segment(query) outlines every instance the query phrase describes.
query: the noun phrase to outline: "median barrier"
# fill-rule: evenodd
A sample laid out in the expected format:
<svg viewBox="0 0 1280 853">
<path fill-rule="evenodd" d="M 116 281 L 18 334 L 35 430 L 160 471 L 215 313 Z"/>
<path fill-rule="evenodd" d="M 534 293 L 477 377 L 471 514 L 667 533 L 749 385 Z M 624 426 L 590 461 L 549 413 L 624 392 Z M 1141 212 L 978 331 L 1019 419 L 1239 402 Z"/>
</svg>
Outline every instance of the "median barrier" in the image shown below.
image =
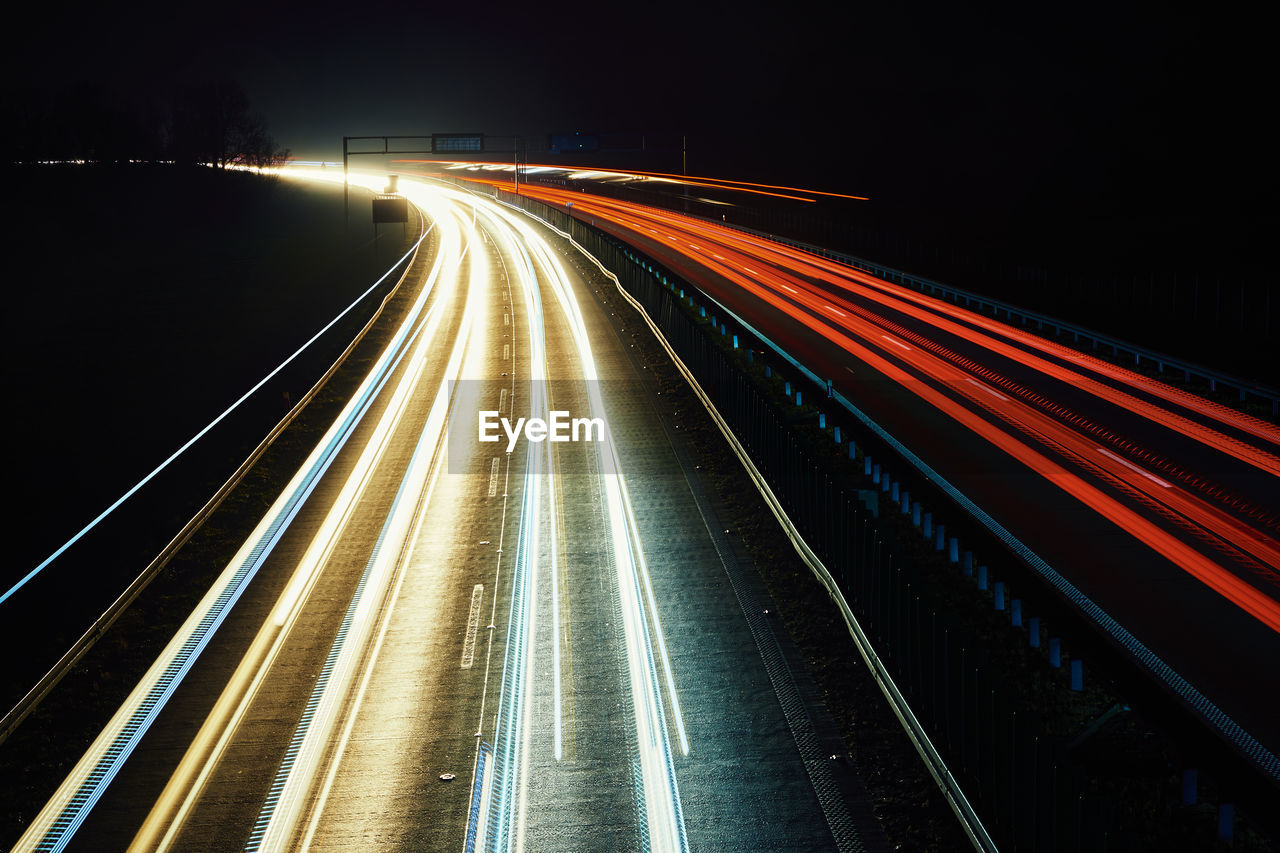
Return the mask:
<svg viewBox="0 0 1280 853">
<path fill-rule="evenodd" d="M 783 401 L 799 403 L 800 389 L 723 341 L 725 323 L 707 321 L 705 306 L 693 311 L 680 297 L 695 288 L 619 242 L 553 208 L 528 198 L 505 198 L 565 232 L 616 276 L 619 285 L 643 310 L 742 445 L 808 548 L 830 567 L 830 575 L 893 679 L 906 704 L 895 710 L 900 719 L 917 719 L 947 756 L 950 767 L 929 765 L 958 814 L 963 796 L 943 782 L 954 777 L 976 802 L 993 834 L 1012 849 L 1105 850 L 1112 831 L 1112 804 L 1078 765 L 1063 734 L 1044 731 L 1036 711 L 1019 698 L 1025 686 L 1005 674 L 997 659 L 1007 651 L 961 624 L 953 607 L 942 607 L 915 560 L 894 554 L 898 544 L 880 528 L 883 521 L 866 504 L 879 493 L 857 488 L 856 474 L 888 481 L 888 473 L 870 460 L 869 447 L 849 440 L 848 461 L 863 460 L 842 474 L 834 464 L 846 457 L 836 449 L 816 450 L 809 426 L 783 414 Z M 1006 610 L 1006 581 L 991 579 L 988 565 L 966 550 L 963 563 L 978 592 L 994 585 L 994 607 Z M 902 506 L 929 543 L 934 537 L 934 516 L 903 490 Z M 1083 692 L 1082 661 L 1076 655 L 1056 688 L 1068 695 Z M 1046 668 L 1061 667 L 1061 637 L 1049 636 Z M 1043 624 L 1039 616 L 1031 618 L 1031 641 L 1010 646 L 1038 649 Z M 750 329 L 737 329 L 750 350 L 768 351 Z M 937 550 L 944 550 L 944 524 L 937 522 Z M 958 537 L 950 538 L 950 562 L 957 562 Z M 1026 599 L 1018 598 L 1018 620 Z"/>
</svg>

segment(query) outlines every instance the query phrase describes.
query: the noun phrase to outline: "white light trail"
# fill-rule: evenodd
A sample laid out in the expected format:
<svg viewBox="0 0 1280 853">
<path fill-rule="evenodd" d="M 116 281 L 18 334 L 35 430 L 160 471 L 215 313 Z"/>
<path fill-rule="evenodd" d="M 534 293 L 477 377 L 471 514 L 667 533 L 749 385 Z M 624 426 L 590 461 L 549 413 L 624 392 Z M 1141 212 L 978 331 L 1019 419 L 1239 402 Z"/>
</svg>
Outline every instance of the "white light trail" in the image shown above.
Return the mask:
<svg viewBox="0 0 1280 853">
<path fill-rule="evenodd" d="M 14 850 L 62 850 L 120 769 L 265 560 L 367 410 L 392 369 L 403 358 L 413 330 L 421 320 L 425 305 L 440 269 L 438 262 L 407 318 L 329 430 L 210 589 L 19 840 Z"/>
<path fill-rule="evenodd" d="M 1 605 L 28 583 L 176 460 L 297 358 L 345 316 L 383 284 L 387 277 L 415 252 L 430 230 L 425 228 L 423 233 L 411 248 L 372 285 L 283 361 L 176 450 L 149 473 L 126 491 L 80 530 L 0 596 Z"/>
<path fill-rule="evenodd" d="M 650 845 L 656 851 L 687 851 L 687 840 L 662 703 L 663 686 L 669 699 L 682 753 L 687 755 L 689 748 L 665 640 L 620 459 L 610 431 L 606 428 L 603 442 L 598 443 L 608 519 L 622 605 L 629 682 L 635 710 L 636 738 L 641 767 L 642 795 Z M 549 274 L 547 280 L 568 319 L 588 393 L 591 415 L 604 417 L 605 409 L 586 325 L 568 278 L 555 253 L 529 222 L 504 210 L 504 215 Z M 656 642 L 665 678 L 659 682 L 650 630 Z"/>
<path fill-rule="evenodd" d="M 209 622 L 208 613 L 228 610 L 244 584 L 245 566 L 260 561 L 375 397 L 387 402 L 350 474 L 244 660 L 198 734 L 135 841 L 136 849 L 164 849 L 171 846 L 261 685 L 339 539 L 414 396 L 420 394 L 427 356 L 438 349 L 449 312 L 442 307 L 459 280 L 463 259 L 469 256 L 471 277 L 460 327 L 409 466 L 326 666 L 250 843 L 251 850 L 280 850 L 309 842 L 314 834 L 381 642 L 422 499 L 437 467 L 451 400 L 450 381 L 460 378 L 480 315 L 490 273 L 481 240 L 496 242 L 524 299 L 529 330 L 530 415 L 549 418 L 543 291 L 551 295 L 567 320 L 592 415 L 606 425 L 596 447 L 623 619 L 624 677 L 633 700 L 639 801 L 651 850 L 684 852 L 688 848 L 668 729 L 672 724 L 682 755 L 690 748 L 652 582 L 617 449 L 608 428 L 598 374 L 581 308 L 559 257 L 526 219 L 487 199 L 406 179 L 400 191 L 431 213 L 440 231 L 440 249 L 427 284 L 393 341 L 346 410 L 223 575 L 28 832 L 31 850 L 76 802 L 106 756 L 117 754 L 119 741 L 175 658 Z M 534 693 L 541 561 L 549 558 L 553 752 L 558 762 L 563 756 L 561 552 L 556 507 L 561 500 L 549 441 L 530 448 L 525 474 L 503 681 L 491 756 L 477 785 L 479 849 L 521 853 L 526 845 L 530 803 L 531 748 L 536 731 Z M 395 366 L 408 365 L 394 386 L 389 384 Z M 340 180 L 334 173 L 315 170 L 319 179 Z M 382 178 L 370 177 L 367 182 L 377 190 Z M 112 759 L 117 770 L 127 753 Z"/>
<path fill-rule="evenodd" d="M 335 733 L 339 728 L 347 701 L 363 667 L 373 665 L 365 656 L 380 623 L 369 619 L 370 613 L 388 614 L 382 605 L 402 563 L 407 557 L 418 506 L 432 470 L 440 463 L 436 450 L 443 442 L 449 413 L 451 383 L 460 377 L 462 362 L 488 271 L 483 252 L 471 252 L 471 285 L 468 289 L 461 324 L 410 463 L 349 612 L 349 629 L 334 647 L 332 672 L 313 697 L 315 710 L 309 722 L 295 736 L 297 751 L 291 767 L 282 767 L 272 792 L 279 797 L 265 806 L 246 850 L 279 851 L 292 848 L 298 827 L 312 805 L 312 794 L 317 778 L 323 773 Z M 379 425 L 391 435 L 401 419 L 403 406 L 420 385 L 436 341 L 424 335 L 414 356 L 414 367 L 398 387 L 387 415 Z M 453 267 L 456 272 L 478 237 L 470 223 L 460 222 L 467 240 Z"/>
</svg>

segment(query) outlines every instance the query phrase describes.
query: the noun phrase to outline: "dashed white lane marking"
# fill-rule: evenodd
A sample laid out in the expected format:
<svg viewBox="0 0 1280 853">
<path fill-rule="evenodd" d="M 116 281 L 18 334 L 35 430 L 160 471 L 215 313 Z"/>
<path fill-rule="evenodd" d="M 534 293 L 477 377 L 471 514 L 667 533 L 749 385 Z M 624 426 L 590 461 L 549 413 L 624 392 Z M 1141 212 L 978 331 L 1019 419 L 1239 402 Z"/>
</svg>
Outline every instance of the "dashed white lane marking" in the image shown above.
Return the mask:
<svg viewBox="0 0 1280 853">
<path fill-rule="evenodd" d="M 886 335 L 881 335 L 882 338 L 889 342 L 906 350 L 910 351 L 913 348 L 897 340 Z"/>
<path fill-rule="evenodd" d="M 1002 394 L 970 377 L 966 379 L 967 381 L 984 391 L 998 398 L 1003 401 L 1008 401 L 1009 398 Z"/>
<path fill-rule="evenodd" d="M 461 669 L 470 669 L 474 662 L 474 656 L 480 616 L 480 609 L 483 597 L 484 584 L 475 584 L 471 597 L 467 626 L 461 662 Z"/>
<path fill-rule="evenodd" d="M 492 497 L 496 496 L 496 490 L 498 482 L 499 466 L 499 461 L 498 457 L 493 457 L 491 465 L 491 470 L 488 487 L 488 496 Z"/>
<path fill-rule="evenodd" d="M 1159 478 L 1145 470 L 1123 458 L 1103 448 L 1097 447 L 1098 452 L 1121 464 L 1164 488 L 1170 488 L 1171 484 Z"/>
</svg>

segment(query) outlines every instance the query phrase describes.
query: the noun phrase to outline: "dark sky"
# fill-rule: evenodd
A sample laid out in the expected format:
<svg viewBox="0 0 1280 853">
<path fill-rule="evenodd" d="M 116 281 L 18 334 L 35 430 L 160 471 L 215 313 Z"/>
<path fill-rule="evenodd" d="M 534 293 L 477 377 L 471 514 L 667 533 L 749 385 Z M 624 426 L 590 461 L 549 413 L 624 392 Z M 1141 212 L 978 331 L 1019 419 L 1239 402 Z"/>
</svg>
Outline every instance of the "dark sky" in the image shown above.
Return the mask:
<svg viewBox="0 0 1280 853">
<path fill-rule="evenodd" d="M 1272 111 L 1275 77 L 1262 23 L 1237 12 L 1209 12 L 1210 5 L 1067 4 L 651 2 L 637 5 L 556 3 L 382 2 L 361 3 L 147 6 L 32 6 L 8 31 L 27 34 L 8 58 L 7 84 L 54 86 L 84 78 L 130 97 L 163 94 L 180 81 L 225 76 L 239 80 L 278 141 L 300 158 L 338 158 L 342 135 L 473 131 L 535 135 L 568 130 L 637 132 L 659 138 L 689 135 L 689 172 L 821 184 L 825 188 L 962 206 L 978 201 L 1007 206 L 1062 194 L 1132 203 L 1160 198 L 1238 198 L 1274 191 L 1269 137 L 1261 132 Z"/>
</svg>

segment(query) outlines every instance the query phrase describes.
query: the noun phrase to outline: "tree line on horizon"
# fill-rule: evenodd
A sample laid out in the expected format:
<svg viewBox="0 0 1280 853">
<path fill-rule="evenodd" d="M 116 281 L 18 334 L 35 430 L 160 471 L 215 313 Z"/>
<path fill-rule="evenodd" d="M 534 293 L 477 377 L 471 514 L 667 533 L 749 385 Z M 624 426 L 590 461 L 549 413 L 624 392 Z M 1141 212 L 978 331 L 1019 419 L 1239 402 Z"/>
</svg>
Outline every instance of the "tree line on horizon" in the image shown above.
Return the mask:
<svg viewBox="0 0 1280 853">
<path fill-rule="evenodd" d="M 85 82 L 54 89 L 5 90 L 2 111 L 10 127 L 1 142 L 7 163 L 78 161 L 98 163 L 155 162 L 195 165 L 267 167 L 282 164 L 290 153 L 279 146 L 268 131 L 266 121 L 251 105 L 241 85 L 235 80 L 209 80 L 182 87 L 166 97 L 145 97 L 112 91 L 100 85 Z"/>
</svg>

